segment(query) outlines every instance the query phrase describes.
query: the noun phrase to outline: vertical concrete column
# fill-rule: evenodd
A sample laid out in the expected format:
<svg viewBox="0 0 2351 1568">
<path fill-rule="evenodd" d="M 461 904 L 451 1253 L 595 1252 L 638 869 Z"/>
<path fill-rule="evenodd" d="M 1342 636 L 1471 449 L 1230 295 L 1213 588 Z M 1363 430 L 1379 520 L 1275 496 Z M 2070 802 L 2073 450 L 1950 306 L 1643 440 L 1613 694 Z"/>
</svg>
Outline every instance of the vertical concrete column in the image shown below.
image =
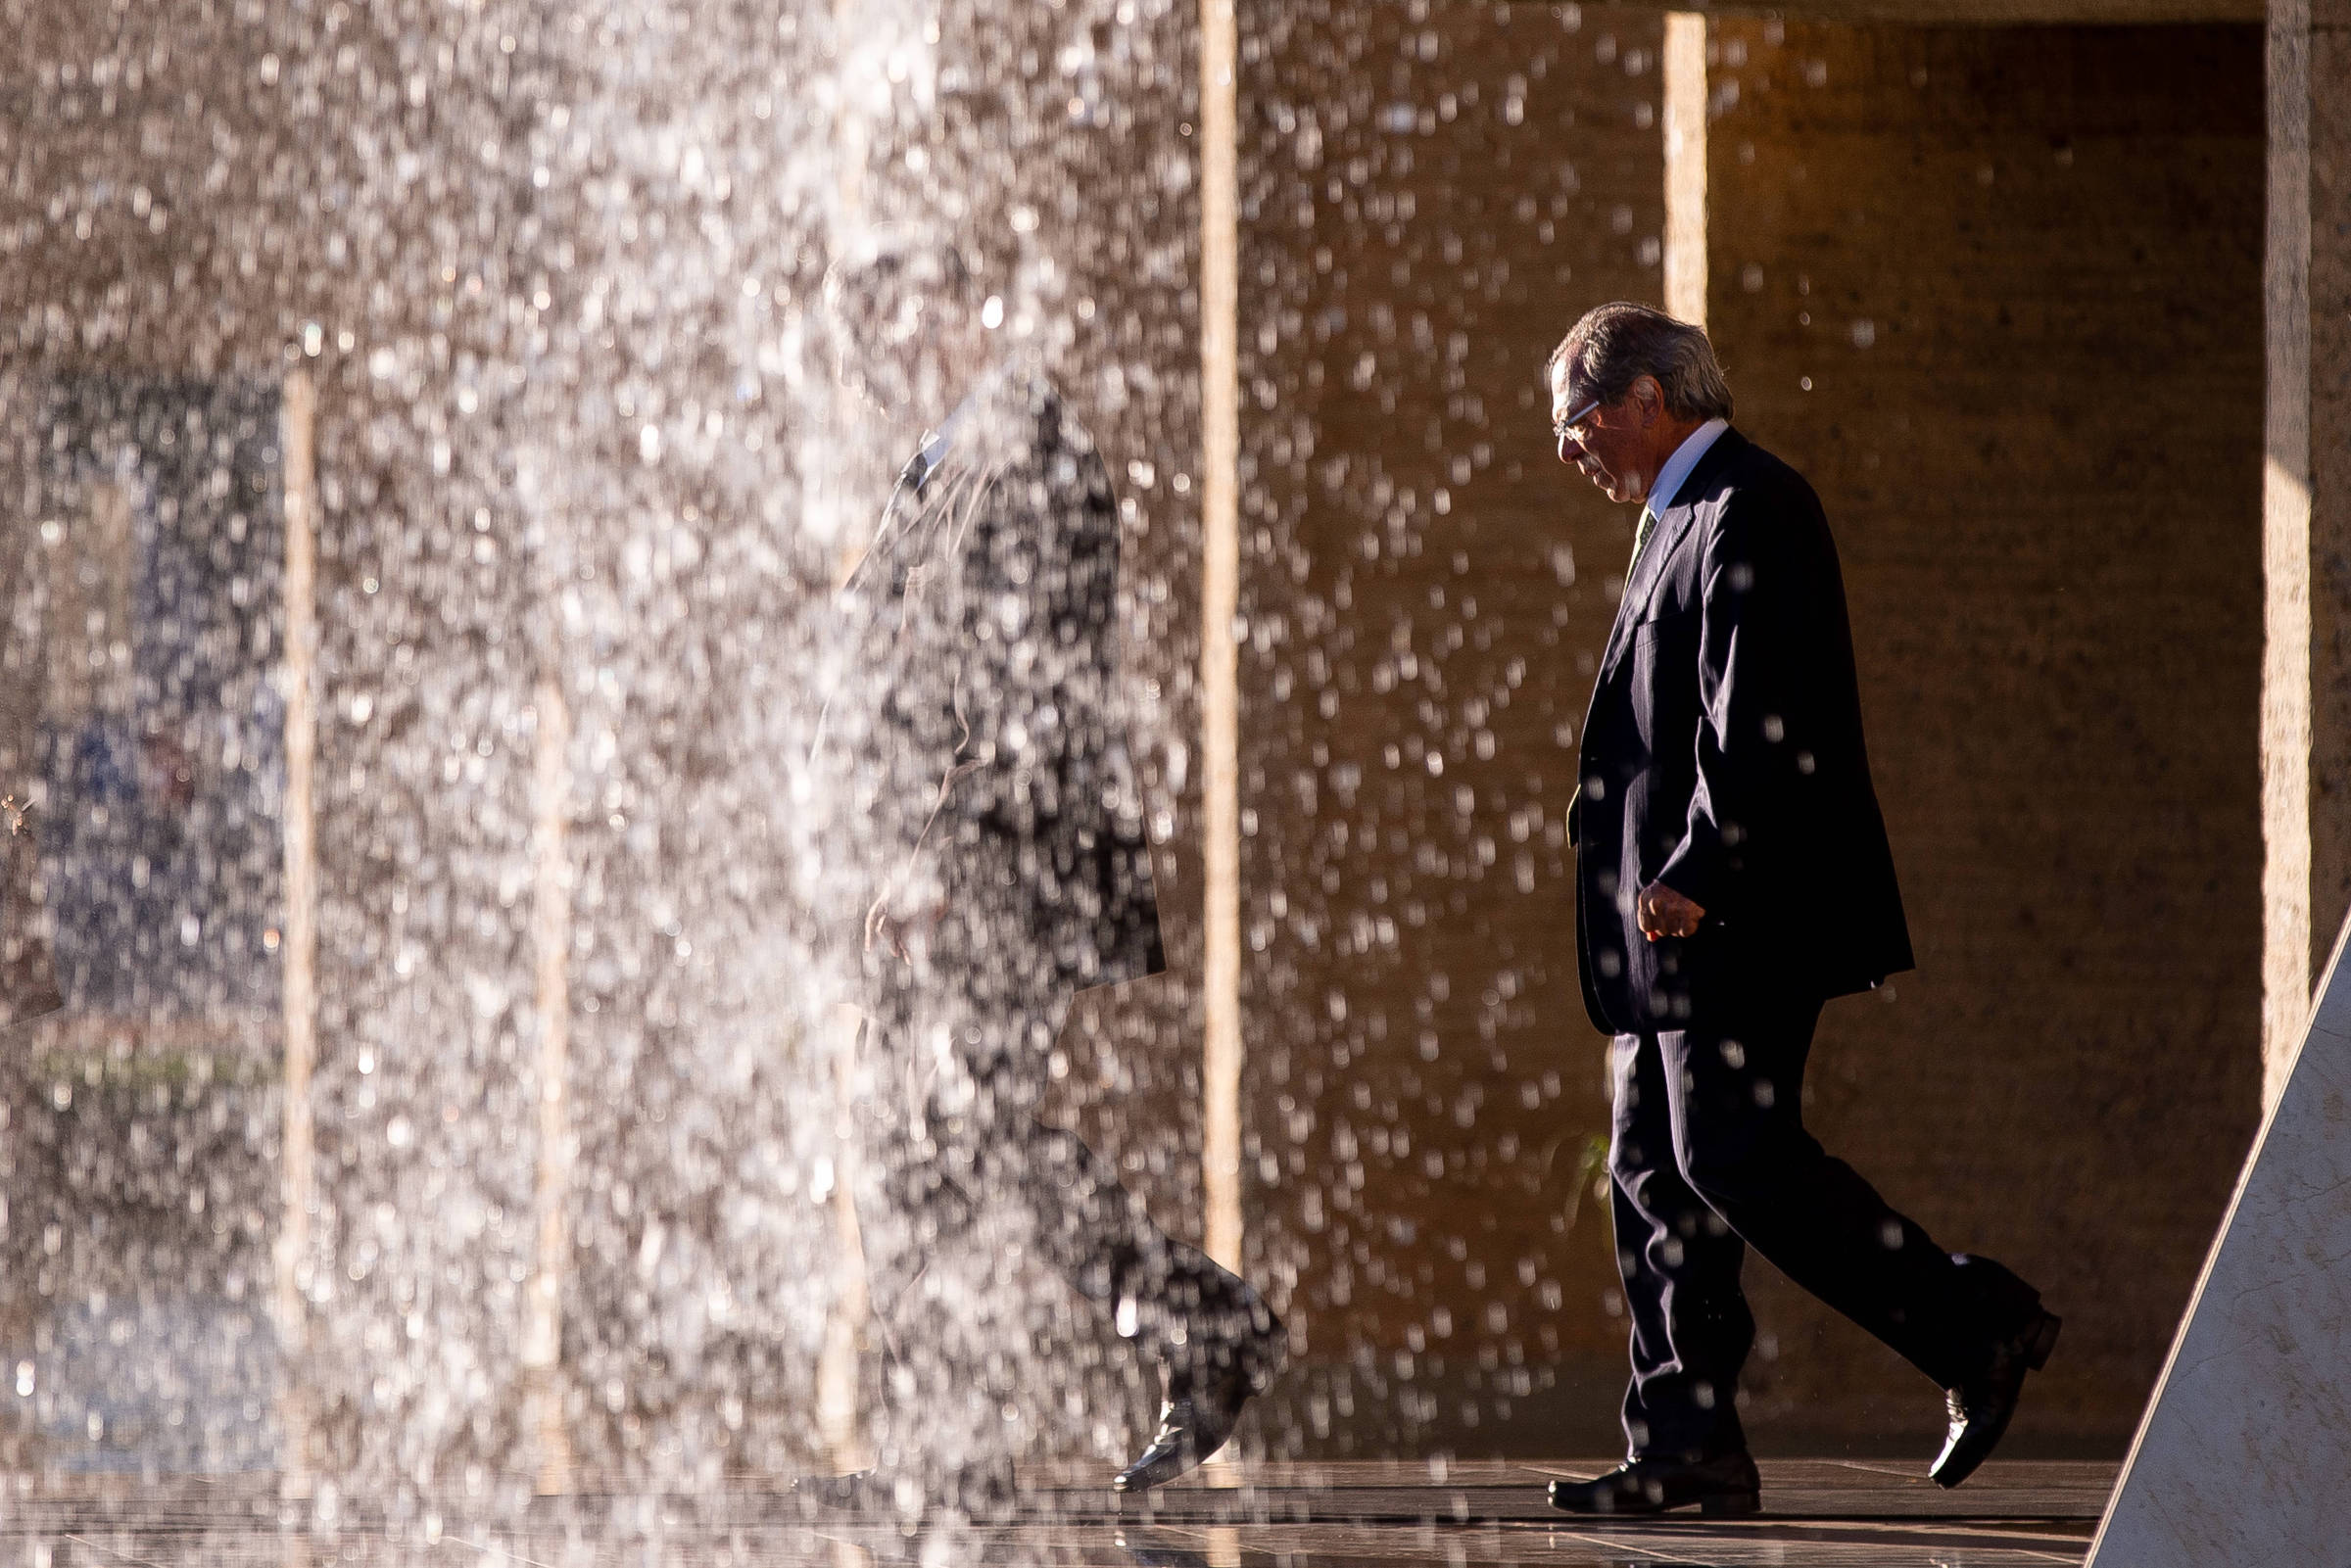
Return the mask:
<svg viewBox="0 0 2351 1568">
<path fill-rule="evenodd" d="M 2269 366 L 2264 485 L 2265 649 L 2261 717 L 2264 838 L 2264 1105 L 2275 1103 L 2307 1020 L 2313 981 L 2351 904 L 2351 0 L 2276 0 L 2268 21 L 2269 203 L 2265 288 Z"/>
<path fill-rule="evenodd" d="M 1701 326 L 1706 323 L 1707 261 L 1707 20 L 1703 14 L 1676 12 L 1665 17 L 1662 45 L 1663 155 L 1665 177 L 1665 220 L 1662 249 L 1665 309 L 1678 319 Z"/>
<path fill-rule="evenodd" d="M 1203 1108 L 1204 1246 L 1210 1256 L 1229 1267 L 1239 1267 L 1242 1237 L 1240 1190 L 1240 1004 L 1238 672 L 1233 627 L 1238 610 L 1238 481 L 1239 393 L 1238 346 L 1237 27 L 1234 0 L 1202 0 L 1200 41 L 1202 234 L 1200 286 L 1203 436 L 1201 698 L 1205 904 Z"/>
<path fill-rule="evenodd" d="M 284 550 L 284 701 L 286 786 L 281 827 L 285 900 L 281 991 L 284 1038 L 281 1171 L 282 1208 L 275 1262 L 274 1307 L 286 1383 L 280 1394 L 281 1482 L 288 1497 L 309 1496 L 308 1445 L 310 1408 L 301 1355 L 308 1337 L 307 1289 L 315 1185 L 312 1086 L 316 1058 L 315 952 L 317 863 L 313 814 L 316 732 L 315 492 L 315 387 L 307 370 L 290 372 L 282 389 L 280 444 Z"/>
</svg>

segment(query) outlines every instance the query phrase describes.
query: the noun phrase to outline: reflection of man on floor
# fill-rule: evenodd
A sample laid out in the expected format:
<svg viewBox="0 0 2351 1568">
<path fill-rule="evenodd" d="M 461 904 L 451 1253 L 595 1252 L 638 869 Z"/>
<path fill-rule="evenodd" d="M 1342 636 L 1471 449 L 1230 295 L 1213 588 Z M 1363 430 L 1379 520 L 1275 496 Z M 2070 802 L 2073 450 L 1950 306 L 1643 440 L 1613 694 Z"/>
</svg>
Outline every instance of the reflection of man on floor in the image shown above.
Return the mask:
<svg viewBox="0 0 2351 1568">
<path fill-rule="evenodd" d="M 1994 1261 L 1948 1254 L 1810 1137 L 1800 1118 L 1802 1072 L 1822 1004 L 1911 967 L 1906 927 L 1863 744 L 1855 666 L 1837 557 L 1820 503 L 1802 477 L 1729 427 L 1731 398 L 1703 332 L 1640 306 L 1609 305 L 1586 314 L 1553 355 L 1550 387 L 1559 454 L 1618 502 L 1643 502 L 1627 583 L 1586 717 L 1570 837 L 1577 847 L 1578 950 L 1587 1011 L 1614 1039 L 1613 1218 L 1632 1333 L 1633 1377 L 1623 1404 L 1629 1462 L 1596 1481 L 1553 1483 L 1552 1501 L 1573 1512 L 1652 1512 L 1697 1502 L 1710 1511 L 1752 1511 L 1759 1490 L 1734 1401 L 1754 1331 L 1739 1276 L 1750 1243 L 1794 1280 L 1878 1336 L 1947 1391 L 1949 1434 L 1932 1477 L 1958 1486 L 2004 1433 L 2027 1371 L 2044 1362 L 2059 1327 L 2031 1287 Z"/>
<path fill-rule="evenodd" d="M 1072 993 L 1161 970 L 1158 921 L 1116 666 L 1119 520 L 1106 470 L 1089 439 L 1041 378 L 996 354 L 1000 304 L 976 300 L 968 269 L 951 248 L 899 240 L 839 265 L 826 285 L 847 379 L 891 412 L 946 414 L 903 471 L 871 546 L 843 591 L 857 652 L 821 742 L 863 840 L 860 866 L 878 881 L 864 920 L 870 1045 L 917 1086 L 898 1103 L 871 1106 L 893 1212 L 866 1230 L 880 1310 L 908 1307 L 935 1250 L 986 1207 L 1011 1210 L 1028 1245 L 1083 1295 L 1113 1309 L 1120 1332 L 1158 1350 L 1167 1397 L 1151 1446 L 1114 1484 L 1146 1489 L 1191 1468 L 1224 1443 L 1245 1401 L 1262 1388 L 1281 1358 L 1281 1329 L 1255 1291 L 1194 1249 L 1167 1238 L 1079 1138 L 1033 1119 Z M 1002 1463 L 985 1452 L 937 1452 L 958 1443 L 941 1413 L 980 1398 L 985 1370 L 899 1328 L 890 1375 L 893 1403 L 883 1468 L 953 1497 L 976 1472 L 1000 1485 Z M 1025 1344 L 1032 1331 L 1000 1288 L 989 1303 L 940 1301 L 939 1313 L 997 1313 L 976 1343 Z"/>
</svg>

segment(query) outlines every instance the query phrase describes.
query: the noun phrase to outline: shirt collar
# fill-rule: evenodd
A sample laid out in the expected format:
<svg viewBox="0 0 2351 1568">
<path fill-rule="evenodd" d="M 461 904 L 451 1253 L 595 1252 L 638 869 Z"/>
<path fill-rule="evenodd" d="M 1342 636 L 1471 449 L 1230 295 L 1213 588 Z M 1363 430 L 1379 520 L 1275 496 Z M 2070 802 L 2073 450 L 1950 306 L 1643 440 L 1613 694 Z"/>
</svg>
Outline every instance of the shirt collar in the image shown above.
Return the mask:
<svg viewBox="0 0 2351 1568">
<path fill-rule="evenodd" d="M 1671 505 L 1679 489 L 1700 460 L 1721 435 L 1728 429 L 1728 421 L 1718 417 L 1708 419 L 1689 435 L 1661 467 L 1650 490 L 1646 504 L 1653 515 L 1659 516 Z"/>
</svg>

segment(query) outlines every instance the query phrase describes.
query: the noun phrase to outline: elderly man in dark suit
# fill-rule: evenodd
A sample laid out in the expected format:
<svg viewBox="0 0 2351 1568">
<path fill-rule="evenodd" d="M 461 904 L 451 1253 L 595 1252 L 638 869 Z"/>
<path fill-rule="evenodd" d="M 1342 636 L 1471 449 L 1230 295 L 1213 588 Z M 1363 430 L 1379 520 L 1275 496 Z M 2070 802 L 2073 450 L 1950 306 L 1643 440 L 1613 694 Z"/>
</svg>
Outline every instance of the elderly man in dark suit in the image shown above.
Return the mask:
<svg viewBox="0 0 2351 1568">
<path fill-rule="evenodd" d="M 1282 1359 L 1283 1331 L 1256 1290 L 1195 1249 L 1168 1238 L 1082 1141 L 1034 1118 L 1072 993 L 1163 970 L 1157 910 L 1118 668 L 1119 516 L 1107 471 L 1089 437 L 1036 369 L 1006 354 L 995 334 L 1002 305 L 979 298 L 967 262 L 947 244 L 901 234 L 880 236 L 827 279 L 829 312 L 843 343 L 843 375 L 886 410 L 943 414 L 907 464 L 842 597 L 854 649 L 848 681 L 828 710 L 824 741 L 857 827 L 870 1042 L 917 1086 L 896 1103 L 871 1106 L 892 1203 L 869 1252 L 888 1295 L 903 1303 L 934 1246 L 989 1204 L 1014 1212 L 1027 1242 L 1081 1294 L 1113 1309 L 1120 1333 L 1151 1344 L 1161 1363 L 1166 1396 L 1156 1437 L 1112 1485 L 1123 1492 L 1153 1487 L 1198 1464 L 1225 1442 L 1245 1402 L 1265 1386 Z M 1002 1483 L 1003 1466 L 986 1454 L 929 1453 L 948 1402 L 969 1403 L 971 1387 L 923 1390 L 898 1415 L 896 1476 L 956 1503 Z M 927 1371 L 969 1382 L 986 1369 L 952 1365 Z"/>
<path fill-rule="evenodd" d="M 1619 1263 L 1632 1324 L 1626 1464 L 1595 1480 L 1554 1482 L 1551 1500 L 1568 1512 L 1753 1511 L 1760 1490 L 1734 1402 L 1754 1330 L 1739 1278 L 1747 1246 L 1874 1334 L 1945 1389 L 1950 1428 L 1931 1474 L 1946 1488 L 1965 1480 L 2004 1433 L 2027 1372 L 2044 1364 L 2059 1328 L 2031 1287 L 1992 1260 L 1947 1253 L 1809 1135 L 1800 1118 L 1802 1072 L 1823 1002 L 1871 987 L 1913 961 L 1889 844 L 1867 768 L 1851 641 L 1837 555 L 1818 498 L 1799 474 L 1729 427 L 1731 398 L 1704 333 L 1646 307 L 1614 303 L 1585 314 L 1554 353 L 1548 372 L 1559 456 L 1619 503 L 1641 503 L 1632 562 L 1586 718 L 1569 833 L 1577 849 L 1578 958 L 1586 1006 L 1596 1025 L 1614 1036 L 1611 1180 Z"/>
</svg>

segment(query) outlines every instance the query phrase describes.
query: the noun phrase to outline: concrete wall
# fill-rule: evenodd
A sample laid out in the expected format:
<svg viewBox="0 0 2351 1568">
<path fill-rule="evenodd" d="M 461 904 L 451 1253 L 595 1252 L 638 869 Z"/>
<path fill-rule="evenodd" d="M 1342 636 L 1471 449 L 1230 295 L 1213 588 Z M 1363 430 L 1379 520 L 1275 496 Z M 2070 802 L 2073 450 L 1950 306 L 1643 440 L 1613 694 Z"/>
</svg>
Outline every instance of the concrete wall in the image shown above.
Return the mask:
<svg viewBox="0 0 2351 1568">
<path fill-rule="evenodd" d="M 1723 22 L 1716 27 L 1710 167 L 1711 323 L 1749 433 L 1803 469 L 1824 498 L 1847 570 L 1873 754 L 1919 951 L 1918 974 L 1828 1012 L 1809 1086 L 1816 1129 L 1948 1246 L 1997 1255 L 2040 1283 L 2069 1325 L 2062 1352 L 2019 1417 L 2027 1439 L 2120 1441 L 2151 1384 L 2259 1116 L 2259 828 L 2255 719 L 2262 641 L 2260 554 L 2262 57 L 2256 28 L 1959 31 Z M 1893 1356 L 1759 1268 L 1750 1268 L 1778 1353 L 1753 1390 L 1760 1433 L 1814 1425 L 1928 1437 L 1938 1411 Z"/>
<path fill-rule="evenodd" d="M 1774 17 L 1794 22 L 1873 24 L 1936 25 L 1941 24 L 2010 26 L 2057 24 L 2110 25 L 2261 22 L 2264 10 L 2262 0 L 1799 0 L 1780 6 L 1750 5 L 1742 1 L 1709 9 L 1726 20 Z"/>
<path fill-rule="evenodd" d="M 2280 0 L 2269 24 L 2270 194 L 2265 287 L 2270 366 L 2265 477 L 2265 555 L 2268 636 L 2262 707 L 2265 849 L 2265 1051 L 2269 1091 L 2280 1089 L 2307 1018 L 2312 990 L 2351 903 L 2351 834 L 2338 804 L 2351 788 L 2351 588 L 2345 572 L 2346 489 L 2343 458 L 2346 416 L 2344 302 L 2351 294 L 2351 264 L 2345 256 L 2345 120 L 2335 89 L 2351 50 L 2351 13 L 2333 0 Z"/>
<path fill-rule="evenodd" d="M 1623 1328 L 1601 1306 L 1614 1266 L 1589 1160 L 1606 1120 L 1602 1052 L 1577 1000 L 1564 822 L 1587 686 L 1618 594 L 1632 522 L 1563 476 L 1551 451 L 1541 363 L 1585 302 L 1656 292 L 1662 208 L 1657 15 L 1607 10 L 1332 4 L 1244 8 L 1242 782 L 1250 1252 L 1304 1334 L 1305 1367 L 1265 1431 L 1319 1451 L 1611 1445 Z"/>
</svg>

